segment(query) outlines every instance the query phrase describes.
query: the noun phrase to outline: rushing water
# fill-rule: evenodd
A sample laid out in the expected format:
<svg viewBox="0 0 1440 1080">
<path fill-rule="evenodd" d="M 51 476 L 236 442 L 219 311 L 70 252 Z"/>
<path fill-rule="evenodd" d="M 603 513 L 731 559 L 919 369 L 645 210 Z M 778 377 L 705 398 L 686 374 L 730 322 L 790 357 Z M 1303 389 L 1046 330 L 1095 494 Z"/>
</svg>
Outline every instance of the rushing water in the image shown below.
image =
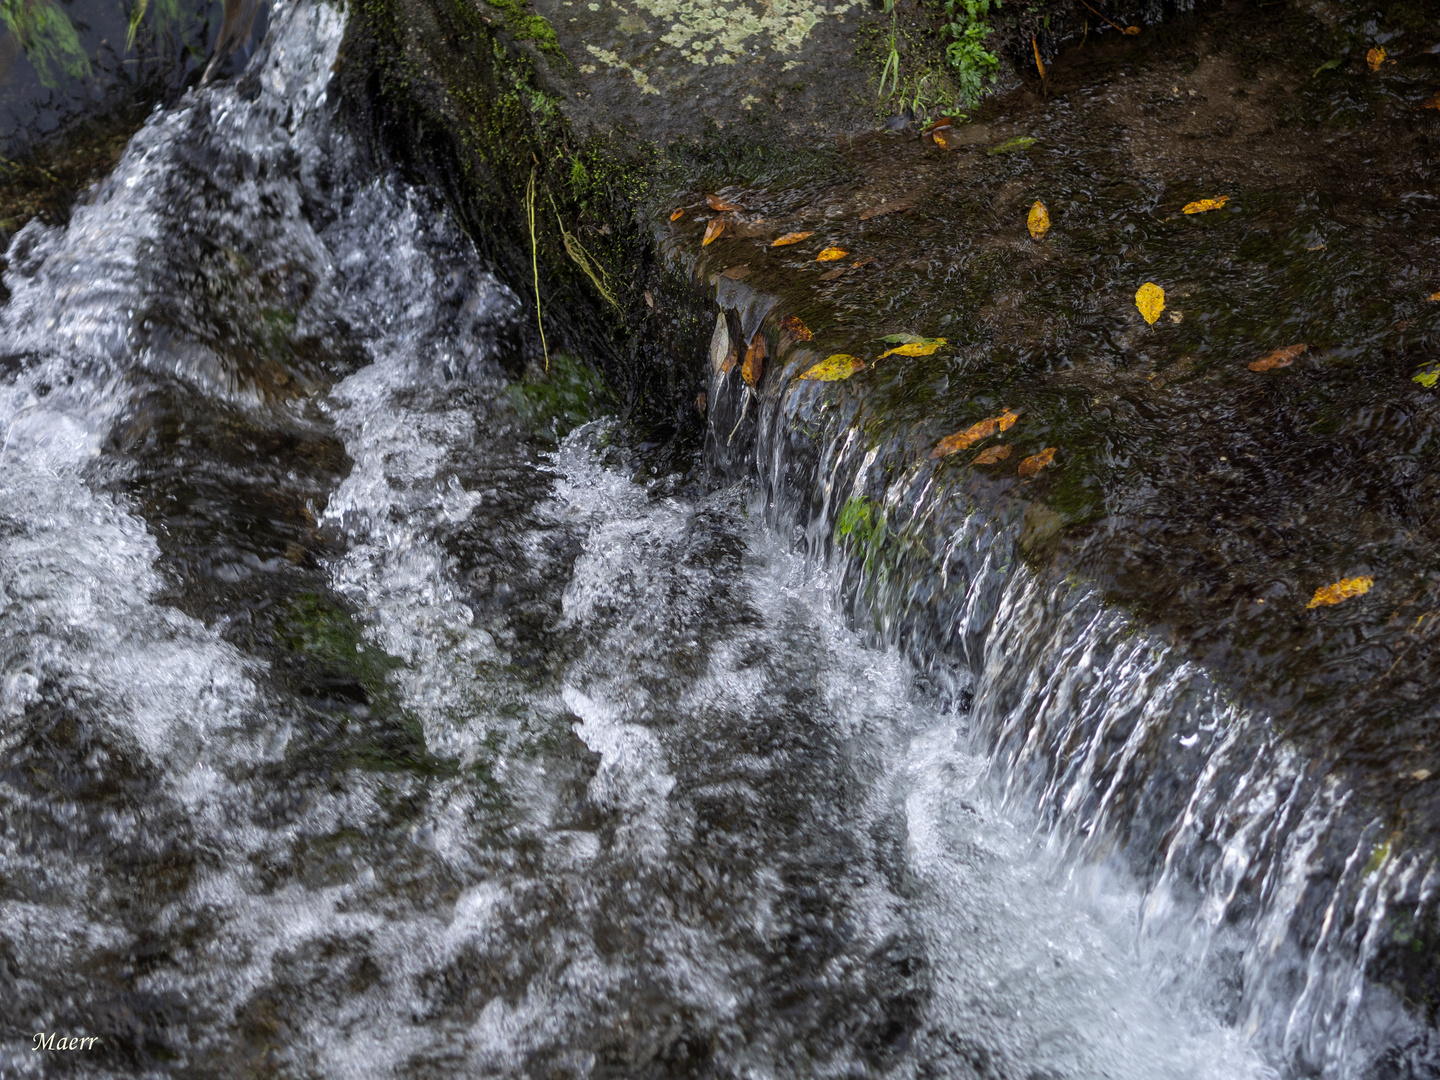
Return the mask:
<svg viewBox="0 0 1440 1080">
<path fill-rule="evenodd" d="M 326 87 L 344 24 L 335 8 L 301 1 L 274 13 L 268 48 L 242 80 L 200 91 L 150 121 L 63 231 L 32 223 L 14 239 L 0 328 L 0 584 L 0 993 L 5 1075 L 832 1077 L 1262 1077 L 1293 1063 L 1350 1076 L 1398 1036 L 1292 1008 L 1291 974 L 1284 894 L 1242 922 L 1207 901 L 1265 849 L 1246 830 L 1306 834 L 1343 794 L 1302 784 L 1283 744 L 1240 745 L 1240 725 L 1090 600 L 1048 597 L 1022 574 L 970 568 L 956 592 L 994 628 L 960 625 L 971 664 L 941 678 L 850 629 L 854 567 L 770 527 L 776 511 L 745 484 L 682 494 L 632 481 L 613 426 L 594 420 L 555 446 L 531 431 L 506 376 L 519 305 L 426 194 L 364 171 L 327 107 Z M 1197 868 L 1173 855 L 1147 890 L 1103 858 L 1125 772 L 1100 769 L 1083 748 L 1153 732 L 1162 712 L 1195 750 L 1197 782 L 1175 793 L 1187 828 L 1227 839 L 1223 856 Z M 1076 701 L 1067 738 L 1031 732 L 1036 699 Z M 34 1032 L 101 1036 L 98 1048 L 64 1054 L 31 1051 Z M 1247 746 L 1253 762 L 1230 799 L 1212 774 Z M 982 560 L 1000 543 L 974 521 L 954 541 Z M 1320 972 L 1347 993 L 1364 981 L 1344 966 Z"/>
</svg>

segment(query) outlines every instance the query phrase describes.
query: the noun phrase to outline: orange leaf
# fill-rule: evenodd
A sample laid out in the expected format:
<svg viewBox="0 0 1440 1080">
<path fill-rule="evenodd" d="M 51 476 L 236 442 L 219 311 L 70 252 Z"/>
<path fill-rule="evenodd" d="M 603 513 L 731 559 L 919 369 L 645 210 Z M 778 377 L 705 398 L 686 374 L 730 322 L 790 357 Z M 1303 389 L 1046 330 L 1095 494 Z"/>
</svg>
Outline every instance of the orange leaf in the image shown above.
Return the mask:
<svg viewBox="0 0 1440 1080">
<path fill-rule="evenodd" d="M 813 235 L 813 231 L 801 231 L 787 233 L 774 241 L 771 246 L 774 247 L 785 246 L 797 243 Z"/>
<path fill-rule="evenodd" d="M 1361 576 L 1342 580 L 1330 585 L 1318 588 L 1310 602 L 1306 605 L 1308 610 L 1319 606 L 1338 604 L 1351 597 L 1365 594 L 1373 586 L 1374 580 L 1372 576 Z"/>
<path fill-rule="evenodd" d="M 1032 35 L 1032 47 L 1038 72 L 1041 78 L 1044 79 L 1046 75 L 1046 70 L 1042 61 L 1036 38 Z"/>
<path fill-rule="evenodd" d="M 1182 209 L 1182 213 L 1189 215 L 1201 213 L 1221 208 L 1228 202 L 1230 196 L 1222 196 L 1216 199 L 1203 199 L 1186 204 Z"/>
<path fill-rule="evenodd" d="M 1141 30 L 1138 26 L 1127 26 L 1124 31 L 1125 34 L 1134 36 L 1140 34 Z"/>
<path fill-rule="evenodd" d="M 1423 108 L 1440 110 L 1440 93 L 1435 93 L 1420 106 Z"/>
<path fill-rule="evenodd" d="M 973 464 L 980 465 L 989 465 L 1006 459 L 1010 456 L 1012 449 L 1009 445 L 1000 444 L 985 449 L 973 459 Z"/>
<path fill-rule="evenodd" d="M 1372 72 L 1377 72 L 1385 60 L 1386 54 L 1383 47 L 1376 47 L 1368 50 L 1366 57 L 1367 64 Z"/>
<path fill-rule="evenodd" d="M 1277 349 L 1261 358 L 1250 363 L 1247 368 L 1252 371 L 1259 372 L 1290 366 L 1296 358 L 1308 349 L 1308 344 L 1298 344 Z"/>
<path fill-rule="evenodd" d="M 701 246 L 707 246 L 726 232 L 729 224 L 722 218 L 715 218 L 710 220 L 707 226 Z"/>
<path fill-rule="evenodd" d="M 1019 413 L 1008 408 L 999 416 L 985 419 L 962 431 L 942 439 L 931 452 L 930 459 L 937 459 L 967 449 L 976 443 L 1000 431 L 1008 430 L 1018 419 Z"/>
<path fill-rule="evenodd" d="M 735 346 L 731 344 L 728 349 L 720 368 L 722 375 L 728 375 L 734 368 L 738 361 L 738 355 Z"/>
<path fill-rule="evenodd" d="M 935 145 L 943 149 L 948 149 L 948 142 L 945 136 L 946 129 L 937 129 L 931 133 L 931 139 Z"/>
<path fill-rule="evenodd" d="M 1053 463 L 1056 448 L 1048 447 L 1036 454 L 1023 459 L 1018 468 L 1018 475 L 1022 478 L 1029 478 Z"/>
<path fill-rule="evenodd" d="M 671 214 L 669 220 L 672 222 L 682 217 L 686 212 L 683 207 L 674 210 Z"/>
<path fill-rule="evenodd" d="M 714 194 L 708 194 L 706 197 L 706 202 L 712 209 L 722 212 L 729 212 L 738 211 L 742 209 L 740 205 L 729 202 Z"/>
<path fill-rule="evenodd" d="M 763 333 L 757 332 L 748 347 L 742 369 L 742 377 L 746 383 L 753 387 L 757 385 L 763 375 L 764 369 L 764 361 L 768 355 Z"/>
<path fill-rule="evenodd" d="M 1048 231 L 1051 224 L 1048 212 L 1042 201 L 1037 200 L 1031 207 L 1027 217 L 1027 227 L 1033 239 L 1041 239 Z"/>
<path fill-rule="evenodd" d="M 790 315 L 780 319 L 780 327 L 792 340 L 801 341 L 807 341 L 812 340 L 812 332 L 798 316 Z"/>
<path fill-rule="evenodd" d="M 836 247 L 827 247 L 817 255 L 816 260 L 822 262 L 839 260 L 847 256 L 850 252 Z"/>
<path fill-rule="evenodd" d="M 1428 299 L 1433 302 L 1440 302 L 1440 292 L 1435 292 L 1430 295 Z"/>
</svg>

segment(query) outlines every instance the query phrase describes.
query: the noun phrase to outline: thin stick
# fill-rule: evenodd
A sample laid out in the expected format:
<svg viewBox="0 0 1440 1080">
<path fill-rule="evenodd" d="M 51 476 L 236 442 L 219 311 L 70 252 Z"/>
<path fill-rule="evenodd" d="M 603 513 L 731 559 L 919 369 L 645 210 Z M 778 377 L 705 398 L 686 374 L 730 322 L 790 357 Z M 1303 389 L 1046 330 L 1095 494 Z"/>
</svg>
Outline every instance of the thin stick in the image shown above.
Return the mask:
<svg viewBox="0 0 1440 1080">
<path fill-rule="evenodd" d="M 734 436 L 743 422 L 747 411 L 751 391 L 748 384 L 745 389 L 745 394 L 742 404 L 742 412 L 727 440 L 728 447 L 733 441 Z"/>
<path fill-rule="evenodd" d="M 1107 18 L 1083 0 L 1081 0 L 1082 5 L 1090 10 L 1104 21 L 1122 33 L 1127 33 L 1126 29 L 1119 26 Z"/>
<path fill-rule="evenodd" d="M 529 179 L 525 201 L 532 251 L 532 267 L 536 305 L 537 325 L 541 338 L 544 352 L 545 372 L 549 370 L 548 346 L 545 338 L 541 313 L 541 300 L 538 282 L 538 249 L 535 228 L 535 169 L 533 166 Z"/>
</svg>

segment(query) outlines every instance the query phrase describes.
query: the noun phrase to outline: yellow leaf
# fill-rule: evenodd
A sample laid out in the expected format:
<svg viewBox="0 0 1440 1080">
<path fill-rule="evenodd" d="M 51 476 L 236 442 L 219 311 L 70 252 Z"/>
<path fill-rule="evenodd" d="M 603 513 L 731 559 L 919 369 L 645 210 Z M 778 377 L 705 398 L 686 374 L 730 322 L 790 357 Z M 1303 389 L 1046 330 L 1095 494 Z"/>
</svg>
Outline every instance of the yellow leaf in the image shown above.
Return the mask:
<svg viewBox="0 0 1440 1080">
<path fill-rule="evenodd" d="M 1050 228 L 1051 222 L 1046 208 L 1042 201 L 1037 200 L 1030 209 L 1027 219 L 1027 226 L 1032 237 L 1038 239 L 1044 236 Z"/>
<path fill-rule="evenodd" d="M 931 133 L 931 138 L 934 144 L 943 149 L 948 149 L 948 141 L 946 137 L 946 129 L 937 129 Z"/>
<path fill-rule="evenodd" d="M 727 230 L 727 224 L 725 220 L 720 218 L 715 218 L 710 220 L 707 225 L 702 243 L 702 246 L 707 246 L 722 235 Z"/>
<path fill-rule="evenodd" d="M 1351 597 L 1366 594 L 1374 584 L 1374 579 L 1369 575 L 1345 579 L 1317 589 L 1312 599 L 1307 605 L 1307 609 L 1312 609 L 1318 606 L 1338 604 Z"/>
<path fill-rule="evenodd" d="M 1002 444 L 987 448 L 975 457 L 972 464 L 981 465 L 989 465 L 1010 457 L 1012 447 Z"/>
<path fill-rule="evenodd" d="M 1149 324 L 1153 325 L 1165 308 L 1165 294 L 1162 288 L 1151 282 L 1146 282 L 1137 292 L 1135 298 L 1136 305 L 1142 315 Z"/>
<path fill-rule="evenodd" d="M 816 261 L 834 261 L 845 258 L 850 252 L 836 247 L 828 247 L 817 254 Z"/>
<path fill-rule="evenodd" d="M 1221 196 L 1216 199 L 1203 199 L 1186 204 L 1182 209 L 1182 213 L 1189 215 L 1201 213 L 1221 208 L 1228 202 L 1230 196 Z"/>
<path fill-rule="evenodd" d="M 1053 463 L 1056 448 L 1048 447 L 1036 454 L 1023 459 L 1018 468 L 1018 475 L 1022 478 L 1027 478 L 1034 475 L 1044 468 Z"/>
<path fill-rule="evenodd" d="M 1440 292 L 1435 292 L 1430 295 L 1428 299 L 1433 302 L 1440 302 Z"/>
<path fill-rule="evenodd" d="M 1366 55 L 1367 64 L 1372 72 L 1377 72 L 1387 56 L 1383 47 L 1370 48 Z"/>
<path fill-rule="evenodd" d="M 771 246 L 774 247 L 785 246 L 797 243 L 813 235 L 813 231 L 801 231 L 787 233 L 774 241 Z"/>
<path fill-rule="evenodd" d="M 1141 29 L 1137 26 L 1132 26 L 1125 27 L 1124 34 L 1133 36 L 1141 34 Z"/>
<path fill-rule="evenodd" d="M 838 381 L 846 379 L 865 368 L 864 362 L 849 354 L 839 353 L 830 356 L 816 364 L 799 376 L 800 379 L 822 381 Z"/>
<path fill-rule="evenodd" d="M 685 208 L 677 208 L 670 214 L 670 221 L 675 221 L 682 217 L 685 213 Z"/>
<path fill-rule="evenodd" d="M 980 441 L 1000 431 L 1008 430 L 1018 419 L 1019 413 L 1008 408 L 999 416 L 985 419 L 962 431 L 942 439 L 931 452 L 930 459 L 941 458 L 968 448 Z"/>
<path fill-rule="evenodd" d="M 886 350 L 878 359 L 883 359 L 891 355 L 898 355 L 914 357 L 931 355 L 946 344 L 946 339 L 941 338 L 905 344 Z"/>
</svg>

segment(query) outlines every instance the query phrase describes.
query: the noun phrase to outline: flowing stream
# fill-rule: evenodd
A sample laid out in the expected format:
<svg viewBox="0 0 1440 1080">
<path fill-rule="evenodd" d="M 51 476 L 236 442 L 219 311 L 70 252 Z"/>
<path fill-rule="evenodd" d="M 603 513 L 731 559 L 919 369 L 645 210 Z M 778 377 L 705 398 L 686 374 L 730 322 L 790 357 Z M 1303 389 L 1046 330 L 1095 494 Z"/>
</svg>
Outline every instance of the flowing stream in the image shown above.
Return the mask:
<svg viewBox="0 0 1440 1080">
<path fill-rule="evenodd" d="M 1123 629 L 1083 603 L 1041 625 L 1039 586 L 1014 577 L 997 600 L 986 675 L 938 677 L 850 629 L 850 571 L 791 541 L 753 484 L 686 493 L 633 481 L 609 421 L 587 422 L 556 445 L 534 430 L 503 368 L 520 308 L 429 195 L 368 172 L 327 108 L 326 89 L 344 26 L 336 8 L 298 0 L 273 12 L 268 45 L 243 78 L 199 91 L 151 119 L 64 230 L 31 223 L 13 240 L 0 325 L 0 816 L 0 1072 L 8 1076 L 284 1076 L 1256 1078 L 1312 1069 L 1353 1076 L 1399 1035 L 1284 1022 L 1298 990 L 1257 991 L 1284 947 L 1283 901 L 1237 926 L 1192 894 L 1196 877 L 1237 883 L 1256 849 L 1240 824 L 1219 870 L 1170 867 L 1146 890 L 1097 853 L 1109 798 L 1082 754 L 1064 769 L 1034 763 L 1047 744 L 1006 729 L 1055 678 L 1076 677 L 1113 726 L 1137 711 L 1188 708 L 1209 763 L 1223 759 L 1223 706 L 1181 695 L 1171 671 L 1115 644 Z M 1272 745 L 1246 775 L 1255 800 L 1287 798 L 1285 748 Z M 65 1054 L 32 1050 L 35 1032 L 100 1036 L 97 1047 Z M 1196 830 L 1222 813 L 1212 785 L 1181 795 Z M 1103 657 L 1075 656 L 1073 641 L 1104 638 Z M 1004 663 L 1030 665 L 1032 681 L 995 676 Z M 1323 807 L 1263 817 L 1276 830 Z"/>
</svg>

